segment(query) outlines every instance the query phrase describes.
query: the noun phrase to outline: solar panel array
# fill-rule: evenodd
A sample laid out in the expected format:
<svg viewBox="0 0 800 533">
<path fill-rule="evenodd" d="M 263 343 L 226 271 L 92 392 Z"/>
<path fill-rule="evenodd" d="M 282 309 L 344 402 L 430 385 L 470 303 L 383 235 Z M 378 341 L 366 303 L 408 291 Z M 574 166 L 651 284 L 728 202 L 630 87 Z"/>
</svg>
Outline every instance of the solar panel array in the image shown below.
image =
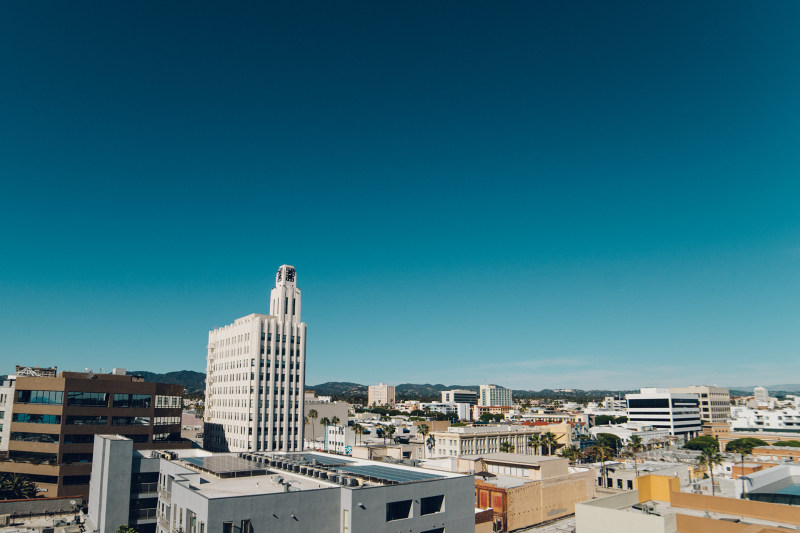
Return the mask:
<svg viewBox="0 0 800 533">
<path fill-rule="evenodd" d="M 206 457 L 196 457 L 182 458 L 186 462 L 192 464 L 203 470 L 214 474 L 220 477 L 231 477 L 260 475 L 264 475 L 268 472 L 263 464 L 258 463 L 235 456 L 225 455 L 215 455 Z"/>
<path fill-rule="evenodd" d="M 318 465 L 325 466 L 333 466 L 344 465 L 353 463 L 353 461 L 339 458 L 340 457 L 312 454 L 300 454 L 300 456 L 304 462 L 310 465 L 314 459 Z M 292 457 L 291 455 L 286 457 Z"/>
<path fill-rule="evenodd" d="M 417 481 L 442 478 L 444 476 L 381 466 L 365 465 L 367 466 L 347 466 L 335 469 L 340 472 L 370 478 L 377 480 L 398 483 Z"/>
</svg>

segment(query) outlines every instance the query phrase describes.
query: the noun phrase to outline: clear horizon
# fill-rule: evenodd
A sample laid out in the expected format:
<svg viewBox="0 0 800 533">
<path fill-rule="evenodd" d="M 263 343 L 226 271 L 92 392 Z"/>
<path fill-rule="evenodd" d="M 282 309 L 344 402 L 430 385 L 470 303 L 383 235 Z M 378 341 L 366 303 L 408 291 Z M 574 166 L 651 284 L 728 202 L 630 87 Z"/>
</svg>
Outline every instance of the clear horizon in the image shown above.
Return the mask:
<svg viewBox="0 0 800 533">
<path fill-rule="evenodd" d="M 511 388 L 629 389 L 696 384 L 792 383 L 800 373 L 800 215 L 800 43 L 796 37 L 800 3 L 707 2 L 655 5 L 632 2 L 402 4 L 220 4 L 208 2 L 157 4 L 62 3 L 47 1 L 0 5 L 0 109 L 0 197 L 4 257 L 0 264 L 0 373 L 13 372 L 14 365 L 204 371 L 208 331 L 253 312 L 266 313 L 275 272 L 282 263 L 296 266 L 308 331 L 306 383 L 494 383 Z"/>
</svg>

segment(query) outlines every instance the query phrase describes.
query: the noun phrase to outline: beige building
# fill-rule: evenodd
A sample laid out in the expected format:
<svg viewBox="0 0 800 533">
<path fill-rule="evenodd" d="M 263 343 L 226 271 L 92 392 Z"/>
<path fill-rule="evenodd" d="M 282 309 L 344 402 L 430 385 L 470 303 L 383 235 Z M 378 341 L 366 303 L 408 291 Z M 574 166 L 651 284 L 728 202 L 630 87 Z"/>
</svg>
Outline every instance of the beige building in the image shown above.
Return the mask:
<svg viewBox="0 0 800 533">
<path fill-rule="evenodd" d="M 393 406 L 395 403 L 395 387 L 391 385 L 387 385 L 381 382 L 379 385 L 370 385 L 368 389 L 368 406 Z"/>
<path fill-rule="evenodd" d="M 677 487 L 677 479 L 659 476 L 644 476 L 637 479 L 639 488 L 575 505 L 576 533 L 777 533 L 800 528 L 800 513 L 795 506 L 680 492 Z"/>
<path fill-rule="evenodd" d="M 462 455 L 495 453 L 501 451 L 500 446 L 506 442 L 513 446 L 514 453 L 526 455 L 534 455 L 537 451 L 528 445 L 528 436 L 550 432 L 556 435 L 559 447 L 571 444 L 572 426 L 566 423 L 538 426 L 516 425 L 491 425 L 485 426 L 451 427 L 446 431 L 432 431 L 435 444 L 432 457 L 457 457 Z"/>
<path fill-rule="evenodd" d="M 575 504 L 591 499 L 594 494 L 593 473 L 588 469 L 570 469 L 568 461 L 562 458 L 503 453 L 463 456 L 458 459 L 460 473 L 475 473 L 476 497 L 476 508 L 493 510 L 496 531 L 511 531 L 574 514 Z"/>
<path fill-rule="evenodd" d="M 730 417 L 730 396 L 729 389 L 725 388 L 710 386 L 691 386 L 687 387 L 670 388 L 670 392 L 677 393 L 686 393 L 697 394 L 699 399 L 700 412 L 701 420 L 714 423 L 727 423 Z"/>
</svg>

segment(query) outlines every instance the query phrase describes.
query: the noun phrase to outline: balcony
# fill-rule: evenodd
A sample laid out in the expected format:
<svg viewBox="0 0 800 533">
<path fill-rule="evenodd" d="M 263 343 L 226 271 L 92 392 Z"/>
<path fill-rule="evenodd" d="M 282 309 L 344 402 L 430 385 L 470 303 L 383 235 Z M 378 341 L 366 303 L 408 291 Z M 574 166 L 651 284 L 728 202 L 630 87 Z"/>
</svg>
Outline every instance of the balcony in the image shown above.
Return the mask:
<svg viewBox="0 0 800 533">
<path fill-rule="evenodd" d="M 131 494 L 141 494 L 154 493 L 158 492 L 158 482 L 153 482 L 151 483 L 144 483 L 132 484 L 131 489 Z"/>
<path fill-rule="evenodd" d="M 167 490 L 163 487 L 159 487 L 158 490 L 158 494 L 160 499 L 167 500 L 171 500 L 171 492 Z"/>
<path fill-rule="evenodd" d="M 136 521 L 149 520 L 156 519 L 157 515 L 157 508 L 147 508 L 145 509 L 135 509 L 130 511 L 129 516 L 130 521 Z"/>
</svg>

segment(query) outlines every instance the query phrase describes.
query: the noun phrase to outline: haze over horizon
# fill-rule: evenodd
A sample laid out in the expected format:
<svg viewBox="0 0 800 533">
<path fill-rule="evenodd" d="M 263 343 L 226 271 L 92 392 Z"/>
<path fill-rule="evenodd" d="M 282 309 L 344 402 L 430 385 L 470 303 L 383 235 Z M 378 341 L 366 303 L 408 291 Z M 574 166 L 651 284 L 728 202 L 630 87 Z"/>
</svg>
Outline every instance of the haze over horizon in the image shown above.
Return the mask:
<svg viewBox="0 0 800 533">
<path fill-rule="evenodd" d="M 13 371 L 14 365 L 205 371 L 207 332 L 252 312 L 266 313 L 276 270 L 282 263 L 296 266 L 308 331 L 306 383 L 495 383 L 511 388 L 633 389 L 643 386 L 796 382 L 800 371 L 798 314 L 800 258 L 800 43 L 796 37 L 800 4 L 791 1 L 652 4 L 634 2 L 378 4 L 124 3 L 43 1 L 0 4 L 0 110 L 0 198 L 4 260 L 0 262 L 0 373 Z"/>
</svg>

